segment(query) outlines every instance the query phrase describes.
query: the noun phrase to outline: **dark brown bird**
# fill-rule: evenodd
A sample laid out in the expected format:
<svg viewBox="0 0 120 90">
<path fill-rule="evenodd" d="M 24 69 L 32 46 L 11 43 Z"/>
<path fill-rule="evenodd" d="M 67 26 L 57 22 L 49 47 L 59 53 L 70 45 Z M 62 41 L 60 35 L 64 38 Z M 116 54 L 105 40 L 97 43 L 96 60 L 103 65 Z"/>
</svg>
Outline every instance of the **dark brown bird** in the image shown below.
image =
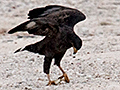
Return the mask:
<svg viewBox="0 0 120 90">
<path fill-rule="evenodd" d="M 49 74 L 49 71 L 52 59 L 54 58 L 55 60 L 54 64 L 58 66 L 62 72 L 63 74 L 62 76 L 58 78 L 59 82 L 64 76 L 64 81 L 68 83 L 69 83 L 69 79 L 67 75 L 60 65 L 60 62 L 66 51 L 68 49 L 72 47 L 74 48 L 74 53 L 75 53 L 81 48 L 82 44 L 82 40 L 77 36 L 73 30 L 75 24 L 86 19 L 85 15 L 81 12 L 75 9 L 67 7 L 56 5 L 50 5 L 45 7 L 40 8 L 36 8 L 30 11 L 29 10 L 28 18 L 29 20 L 19 25 L 8 32 L 10 34 L 14 33 L 18 31 L 28 31 L 29 34 L 39 35 L 46 36 L 44 39 L 34 44 L 29 45 L 24 48 L 21 48 L 15 51 L 15 53 L 17 52 L 26 50 L 31 52 L 38 53 L 42 55 L 45 55 L 43 69 L 44 67 L 44 72 L 47 74 L 49 82 L 48 85 L 55 84 L 57 84 L 56 81 L 51 81 Z"/>
</svg>

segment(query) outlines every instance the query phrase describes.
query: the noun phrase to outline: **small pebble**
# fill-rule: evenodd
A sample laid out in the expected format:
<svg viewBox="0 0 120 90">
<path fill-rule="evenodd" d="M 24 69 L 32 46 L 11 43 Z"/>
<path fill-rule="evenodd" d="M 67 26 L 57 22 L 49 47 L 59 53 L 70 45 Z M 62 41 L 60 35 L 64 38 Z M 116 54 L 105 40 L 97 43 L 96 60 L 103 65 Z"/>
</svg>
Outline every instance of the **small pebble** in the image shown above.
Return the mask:
<svg viewBox="0 0 120 90">
<path fill-rule="evenodd" d="M 73 58 L 76 58 L 74 55 Z"/>
</svg>

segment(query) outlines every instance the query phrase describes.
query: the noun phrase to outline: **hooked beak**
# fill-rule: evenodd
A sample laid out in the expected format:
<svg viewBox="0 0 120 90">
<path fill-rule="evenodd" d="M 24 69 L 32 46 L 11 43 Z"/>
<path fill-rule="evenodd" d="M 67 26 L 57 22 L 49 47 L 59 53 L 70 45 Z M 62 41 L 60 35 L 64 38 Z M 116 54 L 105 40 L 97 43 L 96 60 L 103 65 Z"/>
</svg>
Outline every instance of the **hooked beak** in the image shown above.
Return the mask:
<svg viewBox="0 0 120 90">
<path fill-rule="evenodd" d="M 72 54 L 76 54 L 78 50 L 73 46 L 74 53 Z"/>
<path fill-rule="evenodd" d="M 73 54 L 76 54 L 78 50 L 77 50 L 73 44 L 72 42 L 73 50 L 74 50 Z"/>
</svg>

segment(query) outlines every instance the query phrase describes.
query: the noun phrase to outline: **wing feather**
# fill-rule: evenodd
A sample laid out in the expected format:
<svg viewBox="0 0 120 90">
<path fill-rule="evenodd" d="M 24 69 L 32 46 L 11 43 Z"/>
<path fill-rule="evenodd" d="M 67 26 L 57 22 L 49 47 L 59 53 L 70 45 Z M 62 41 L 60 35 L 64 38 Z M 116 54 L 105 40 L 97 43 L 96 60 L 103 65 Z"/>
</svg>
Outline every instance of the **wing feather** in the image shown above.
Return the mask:
<svg viewBox="0 0 120 90">
<path fill-rule="evenodd" d="M 77 23 L 80 21 L 82 21 L 86 19 L 86 17 L 83 13 L 76 9 L 71 8 L 58 5 L 51 5 L 44 7 L 40 8 L 36 8 L 32 10 L 30 10 L 28 15 L 29 17 L 28 16 L 29 19 L 38 18 L 47 18 L 48 20 L 52 20 L 57 21 L 55 22 L 59 25 L 63 24 L 61 25 L 68 25 L 72 27 Z"/>
<path fill-rule="evenodd" d="M 58 32 L 58 28 L 57 25 L 54 25 L 49 22 L 45 21 L 47 20 L 41 19 L 32 19 L 34 20 L 30 20 L 23 23 L 12 29 L 7 33 L 11 34 L 19 31 L 28 31 L 29 34 L 39 35 L 44 36 L 50 36 L 54 35 Z"/>
<path fill-rule="evenodd" d="M 44 7 L 40 8 L 36 8 L 32 10 L 29 11 L 28 15 L 29 17 L 27 18 L 31 19 L 40 17 L 44 17 L 44 16 L 48 15 L 57 11 L 61 11 L 59 10 L 63 9 L 63 7 L 58 5 L 51 5 Z M 65 7 L 64 6 L 64 8 L 65 8 Z"/>
<path fill-rule="evenodd" d="M 23 23 L 12 29 L 7 33 L 11 34 L 14 33 L 18 31 L 28 31 L 29 34 L 39 35 L 46 36 L 51 36 L 56 35 L 56 34 L 61 26 L 62 27 L 68 26 L 73 28 L 75 24 L 79 22 L 80 21 L 85 20 L 86 17 L 85 16 L 83 13 L 76 9 L 66 7 L 57 5 L 50 5 L 45 7 L 39 8 L 37 8 L 30 11 L 28 15 L 30 20 Z"/>
</svg>

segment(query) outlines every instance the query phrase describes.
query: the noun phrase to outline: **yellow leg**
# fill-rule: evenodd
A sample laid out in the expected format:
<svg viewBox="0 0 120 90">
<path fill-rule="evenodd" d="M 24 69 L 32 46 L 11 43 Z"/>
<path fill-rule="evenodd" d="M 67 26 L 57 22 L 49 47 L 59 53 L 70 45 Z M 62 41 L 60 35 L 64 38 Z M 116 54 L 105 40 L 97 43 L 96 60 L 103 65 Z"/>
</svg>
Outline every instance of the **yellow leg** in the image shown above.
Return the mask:
<svg viewBox="0 0 120 90">
<path fill-rule="evenodd" d="M 57 79 L 62 79 L 64 76 L 64 81 L 68 83 L 70 82 L 70 81 L 67 75 L 61 67 L 59 65 L 59 69 L 62 71 L 63 75 Z"/>
<path fill-rule="evenodd" d="M 47 86 L 52 85 L 58 85 L 62 80 L 61 79 L 57 79 L 57 80 L 52 81 L 51 82 L 50 77 L 48 73 L 47 76 L 49 81 L 47 85 Z"/>
<path fill-rule="evenodd" d="M 65 82 L 69 83 L 70 81 L 67 75 L 61 67 L 59 65 L 59 69 L 62 71 L 63 75 L 56 80 L 55 81 L 51 81 L 49 74 L 47 74 L 48 79 L 49 81 L 47 85 L 47 86 L 52 85 L 56 85 L 60 83 L 61 81 L 65 81 Z M 63 78 L 65 79 L 62 79 Z"/>
<path fill-rule="evenodd" d="M 47 85 L 47 86 L 51 85 L 55 85 L 55 82 L 50 80 L 50 77 L 48 73 L 47 76 L 49 81 Z"/>
</svg>

